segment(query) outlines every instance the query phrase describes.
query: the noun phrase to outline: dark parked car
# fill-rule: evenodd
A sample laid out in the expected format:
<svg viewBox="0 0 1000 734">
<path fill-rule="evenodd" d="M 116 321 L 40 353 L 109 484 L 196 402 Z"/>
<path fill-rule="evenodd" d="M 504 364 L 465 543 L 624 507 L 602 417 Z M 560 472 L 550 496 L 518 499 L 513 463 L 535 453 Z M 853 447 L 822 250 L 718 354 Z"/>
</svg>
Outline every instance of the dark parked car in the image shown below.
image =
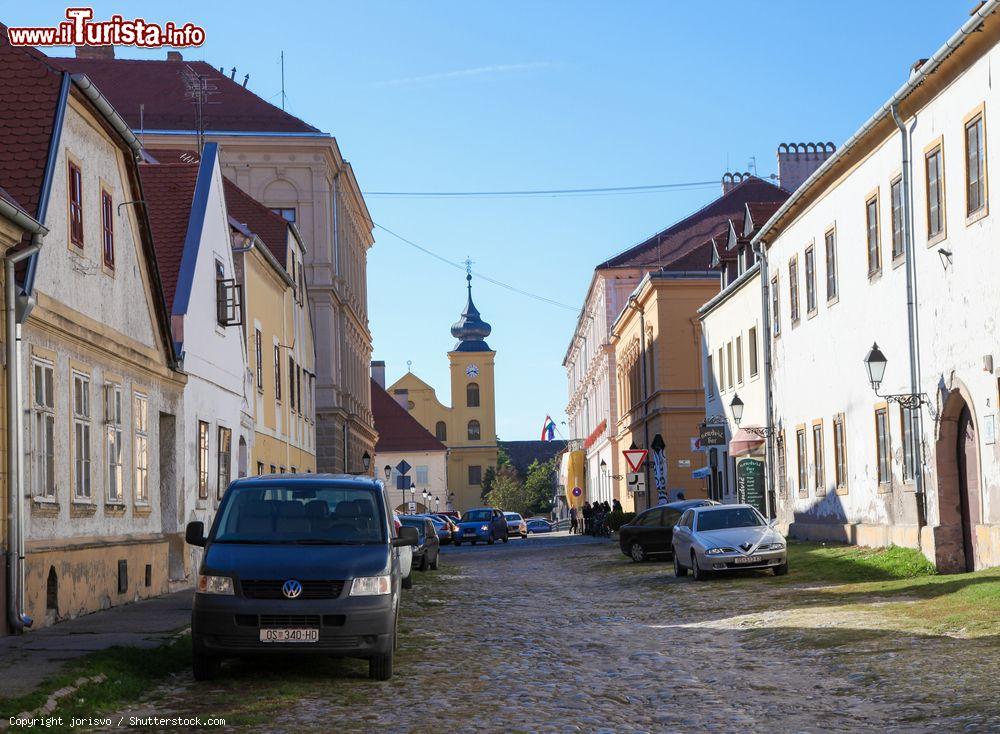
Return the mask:
<svg viewBox="0 0 1000 734">
<path fill-rule="evenodd" d="M 459 528 L 459 533 L 454 540 L 455 545 L 460 545 L 464 542 L 470 542 L 474 545 L 478 542 L 486 542 L 491 545 L 497 540 L 508 541 L 508 527 L 503 512 L 495 508 L 484 507 L 470 510 L 465 513 L 458 524 Z"/>
<path fill-rule="evenodd" d="M 413 563 L 418 570 L 423 571 L 428 569 L 437 570 L 439 561 L 440 543 L 436 528 L 432 520 L 426 516 L 418 515 L 404 515 L 399 518 L 404 527 L 412 527 L 417 529 L 419 537 L 417 546 L 413 550 Z"/>
<path fill-rule="evenodd" d="M 548 533 L 555 531 L 555 526 L 549 521 L 543 518 L 534 518 L 526 520 L 527 530 L 528 534 Z"/>
<path fill-rule="evenodd" d="M 423 516 L 427 518 L 433 523 L 441 546 L 447 544 L 452 541 L 453 534 L 451 521 L 443 518 L 435 514 L 427 514 Z"/>
<path fill-rule="evenodd" d="M 452 542 L 458 534 L 458 522 L 459 518 L 457 517 L 442 513 L 435 513 L 434 517 L 436 517 L 446 523 L 449 531 L 449 537 L 447 542 Z"/>
<path fill-rule="evenodd" d="M 685 500 L 654 507 L 639 514 L 631 522 L 619 528 L 619 541 L 622 552 L 637 562 L 649 560 L 651 556 L 672 556 L 672 541 L 674 527 L 683 512 L 689 508 L 717 504 L 710 500 Z"/>
<path fill-rule="evenodd" d="M 185 530 L 187 543 L 204 547 L 192 613 L 193 675 L 198 681 L 216 677 L 223 657 L 296 652 L 368 659 L 371 679 L 387 680 L 392 676 L 401 580 L 400 549 L 418 543 L 418 530 L 405 527 L 395 530 L 383 484 L 373 479 L 346 475 L 288 474 L 239 479 L 229 485 L 207 537 L 202 522 L 190 522 Z"/>
</svg>

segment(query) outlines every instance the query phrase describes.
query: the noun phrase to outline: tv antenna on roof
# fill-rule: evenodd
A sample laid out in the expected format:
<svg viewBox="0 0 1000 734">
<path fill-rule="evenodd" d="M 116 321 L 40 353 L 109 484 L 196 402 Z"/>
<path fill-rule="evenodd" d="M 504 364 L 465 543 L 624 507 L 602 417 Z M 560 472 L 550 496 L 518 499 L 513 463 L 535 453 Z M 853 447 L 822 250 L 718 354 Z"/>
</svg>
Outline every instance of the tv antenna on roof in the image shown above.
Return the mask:
<svg viewBox="0 0 1000 734">
<path fill-rule="evenodd" d="M 285 90 L 285 77 L 284 54 L 283 49 L 280 54 L 281 72 L 281 107 L 283 111 L 285 108 L 286 95 Z"/>
<path fill-rule="evenodd" d="M 190 66 L 186 66 L 182 73 L 182 77 L 186 87 L 186 96 L 190 98 L 195 107 L 195 127 L 197 135 L 197 144 L 199 154 L 203 152 L 204 138 L 206 126 L 205 106 L 211 103 L 210 96 L 218 92 L 218 87 L 205 75 L 196 73 Z"/>
</svg>

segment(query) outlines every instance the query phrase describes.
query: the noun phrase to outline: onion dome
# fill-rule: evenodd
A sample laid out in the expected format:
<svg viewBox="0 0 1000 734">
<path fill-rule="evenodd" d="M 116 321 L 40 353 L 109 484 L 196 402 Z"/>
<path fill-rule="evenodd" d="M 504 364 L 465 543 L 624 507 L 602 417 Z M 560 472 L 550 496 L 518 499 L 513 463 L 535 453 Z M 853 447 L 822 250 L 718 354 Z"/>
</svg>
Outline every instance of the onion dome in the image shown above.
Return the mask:
<svg viewBox="0 0 1000 734">
<path fill-rule="evenodd" d="M 471 284 L 472 276 L 470 272 L 467 276 L 468 301 L 460 319 L 451 328 L 451 333 L 458 341 L 454 350 L 465 352 L 491 351 L 484 338 L 491 334 L 491 325 L 481 319 L 480 314 L 473 302 L 471 292 Z"/>
</svg>

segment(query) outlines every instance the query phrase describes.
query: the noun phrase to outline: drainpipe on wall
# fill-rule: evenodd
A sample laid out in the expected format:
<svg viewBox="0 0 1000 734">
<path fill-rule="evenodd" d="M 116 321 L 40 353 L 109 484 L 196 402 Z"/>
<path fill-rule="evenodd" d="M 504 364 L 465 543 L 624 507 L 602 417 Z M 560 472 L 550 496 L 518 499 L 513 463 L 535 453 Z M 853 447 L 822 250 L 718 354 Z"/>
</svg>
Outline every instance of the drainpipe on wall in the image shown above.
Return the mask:
<svg viewBox="0 0 1000 734">
<path fill-rule="evenodd" d="M 19 634 L 34 623 L 24 610 L 24 548 L 22 448 L 21 399 L 21 325 L 30 313 L 32 302 L 28 297 L 21 297 L 19 308 L 15 270 L 18 263 L 38 253 L 41 247 L 41 234 L 35 233 L 31 246 L 5 258 L 4 264 L 5 286 L 5 326 L 4 331 L 7 372 L 6 398 L 7 404 L 7 449 L 6 466 L 8 481 L 8 548 L 7 571 L 8 603 L 7 614 L 9 626 Z"/>
<path fill-rule="evenodd" d="M 763 340 L 765 405 L 765 426 L 771 429 L 765 443 L 767 474 L 766 510 L 769 517 L 777 517 L 777 507 L 772 505 L 772 496 L 776 506 L 777 500 L 775 481 L 775 448 L 774 448 L 776 424 L 773 413 L 772 375 L 771 349 L 772 329 L 770 311 L 769 275 L 765 241 L 761 241 L 754 247 L 760 262 L 760 269 L 762 301 L 762 329 L 765 336 Z"/>
<path fill-rule="evenodd" d="M 910 375 L 910 392 L 915 395 L 920 394 L 918 359 L 918 331 L 916 297 L 916 264 L 912 246 L 911 157 L 909 135 L 904 122 L 899 113 L 897 102 L 891 105 L 891 114 L 900 132 L 902 165 L 901 181 L 903 206 L 902 231 L 905 257 L 909 359 Z M 911 421 L 915 451 L 920 453 L 915 458 L 915 494 L 918 530 L 926 525 L 926 498 L 924 488 L 923 465 L 923 410 L 918 408 L 915 431 Z"/>
</svg>

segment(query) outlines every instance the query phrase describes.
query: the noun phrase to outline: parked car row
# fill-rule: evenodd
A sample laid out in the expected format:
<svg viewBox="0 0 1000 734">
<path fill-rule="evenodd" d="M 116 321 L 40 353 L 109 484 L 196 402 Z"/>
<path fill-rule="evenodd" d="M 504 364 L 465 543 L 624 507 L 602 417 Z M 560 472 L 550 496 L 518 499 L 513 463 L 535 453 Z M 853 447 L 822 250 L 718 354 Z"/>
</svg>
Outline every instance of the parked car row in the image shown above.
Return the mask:
<svg viewBox="0 0 1000 734">
<path fill-rule="evenodd" d="M 672 558 L 676 576 L 683 577 L 690 571 L 695 580 L 703 580 L 714 573 L 743 569 L 771 569 L 775 576 L 788 573 L 787 549 L 784 537 L 753 506 L 742 504 L 721 505 L 711 500 L 687 500 L 654 507 L 642 512 L 619 530 L 619 544 L 622 552 L 636 562 L 643 562 L 656 557 Z"/>
</svg>

